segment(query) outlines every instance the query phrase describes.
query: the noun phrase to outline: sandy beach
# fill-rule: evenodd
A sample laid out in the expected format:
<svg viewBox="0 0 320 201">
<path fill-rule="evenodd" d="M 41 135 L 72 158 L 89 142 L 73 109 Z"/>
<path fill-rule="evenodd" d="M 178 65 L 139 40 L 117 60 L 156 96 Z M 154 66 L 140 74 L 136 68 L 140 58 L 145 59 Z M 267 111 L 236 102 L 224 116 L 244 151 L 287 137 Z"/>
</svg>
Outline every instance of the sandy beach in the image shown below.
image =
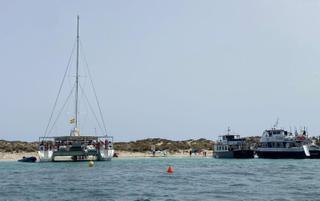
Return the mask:
<svg viewBox="0 0 320 201">
<path fill-rule="evenodd" d="M 24 156 L 28 157 L 29 156 L 36 156 L 38 155 L 37 152 L 21 152 L 17 153 L 13 152 L 15 153 L 5 152 L 0 152 L 0 161 L 15 161 L 20 159 Z"/>
<path fill-rule="evenodd" d="M 36 156 L 38 159 L 38 155 L 37 152 L 22 152 L 16 153 L 4 152 L 0 152 L 0 161 L 16 161 L 20 159 L 24 156 L 26 157 L 31 156 Z M 115 153 L 119 154 L 117 155 L 119 156 L 113 159 L 121 159 L 140 158 L 151 158 L 154 156 L 150 153 L 136 152 L 119 151 Z M 181 153 L 176 152 L 178 153 L 169 153 L 165 156 L 168 157 L 190 157 L 189 153 L 185 152 L 179 152 Z M 192 157 L 204 157 L 203 154 L 192 154 Z M 211 157 L 212 155 L 212 151 L 207 151 L 207 153 L 206 157 Z M 164 155 L 162 154 L 156 154 L 155 157 L 164 157 Z"/>
<path fill-rule="evenodd" d="M 116 153 L 120 154 L 118 158 L 133 158 L 150 157 L 154 157 L 153 155 L 149 153 L 137 152 L 131 152 L 121 151 Z M 180 151 L 182 152 L 168 153 L 166 155 L 160 154 L 156 154 L 155 157 L 190 157 L 189 153 L 188 152 L 184 152 Z M 192 154 L 192 157 L 203 157 L 205 156 L 201 153 L 202 154 Z M 208 157 L 212 156 L 212 151 L 208 151 L 207 149 L 206 153 L 207 151 L 206 157 Z"/>
</svg>

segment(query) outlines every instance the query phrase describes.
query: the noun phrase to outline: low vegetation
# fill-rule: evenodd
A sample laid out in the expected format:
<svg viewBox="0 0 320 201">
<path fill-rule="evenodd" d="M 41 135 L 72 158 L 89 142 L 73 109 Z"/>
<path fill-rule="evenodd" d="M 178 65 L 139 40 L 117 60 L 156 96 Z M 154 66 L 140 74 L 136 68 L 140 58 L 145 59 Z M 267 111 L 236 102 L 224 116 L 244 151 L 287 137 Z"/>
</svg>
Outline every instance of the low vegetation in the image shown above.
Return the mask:
<svg viewBox="0 0 320 201">
<path fill-rule="evenodd" d="M 187 150 L 191 149 L 196 150 L 204 149 L 211 150 L 214 142 L 213 141 L 201 138 L 202 139 L 195 140 L 189 139 L 191 140 L 176 141 L 158 138 L 148 138 L 148 139 L 126 142 L 114 142 L 114 149 L 118 151 L 141 152 L 149 151 L 155 148 L 155 150 L 166 150 L 170 152 L 177 152 L 181 150 Z M 17 153 L 22 152 L 34 152 L 38 150 L 38 142 L 9 141 L 0 140 L 0 152 L 9 152 L 13 153 L 13 152 Z"/>
<path fill-rule="evenodd" d="M 166 150 L 170 152 L 178 152 L 182 150 L 187 150 L 192 149 L 196 151 L 201 149 L 212 150 L 212 149 L 214 142 L 210 140 L 204 139 L 203 138 L 195 140 L 189 139 L 191 140 L 175 141 L 166 139 L 156 138 L 149 138 L 147 139 L 134 141 L 126 142 L 118 142 L 114 144 L 115 151 L 116 150 L 122 151 L 137 152 L 142 152 L 149 151 L 153 149 L 162 151 Z"/>
<path fill-rule="evenodd" d="M 10 141 L 0 140 L 0 152 L 12 152 L 10 153 L 17 152 L 15 153 L 24 152 L 34 152 L 38 150 L 38 143 L 36 142 L 32 142 L 14 141 Z"/>
</svg>

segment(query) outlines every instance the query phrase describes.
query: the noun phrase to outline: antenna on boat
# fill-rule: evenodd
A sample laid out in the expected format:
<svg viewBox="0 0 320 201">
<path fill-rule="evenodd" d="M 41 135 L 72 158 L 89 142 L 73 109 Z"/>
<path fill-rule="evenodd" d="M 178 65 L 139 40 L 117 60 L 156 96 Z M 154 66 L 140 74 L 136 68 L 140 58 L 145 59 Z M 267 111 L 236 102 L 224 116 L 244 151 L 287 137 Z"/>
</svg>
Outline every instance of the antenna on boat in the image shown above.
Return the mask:
<svg viewBox="0 0 320 201">
<path fill-rule="evenodd" d="M 279 118 L 277 118 L 277 119 L 273 127 L 273 128 L 277 128 L 279 123 Z"/>
<path fill-rule="evenodd" d="M 295 128 L 295 134 L 294 132 L 295 136 L 298 136 L 298 132 L 296 126 Z"/>
<path fill-rule="evenodd" d="M 227 135 L 230 135 L 231 130 L 230 127 L 231 126 L 228 126 L 227 133 Z"/>
</svg>

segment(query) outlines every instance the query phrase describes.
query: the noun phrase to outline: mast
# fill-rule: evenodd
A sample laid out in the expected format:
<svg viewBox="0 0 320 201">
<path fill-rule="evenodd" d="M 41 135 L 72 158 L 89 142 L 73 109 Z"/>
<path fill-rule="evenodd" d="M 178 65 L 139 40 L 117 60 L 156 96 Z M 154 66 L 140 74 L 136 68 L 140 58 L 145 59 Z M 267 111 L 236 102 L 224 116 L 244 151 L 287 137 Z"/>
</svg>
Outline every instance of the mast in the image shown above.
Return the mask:
<svg viewBox="0 0 320 201">
<path fill-rule="evenodd" d="M 76 62 L 76 83 L 75 100 L 75 125 L 74 129 L 76 130 L 78 127 L 78 106 L 79 98 L 78 100 L 79 92 L 79 14 L 77 17 L 77 45 Z"/>
</svg>

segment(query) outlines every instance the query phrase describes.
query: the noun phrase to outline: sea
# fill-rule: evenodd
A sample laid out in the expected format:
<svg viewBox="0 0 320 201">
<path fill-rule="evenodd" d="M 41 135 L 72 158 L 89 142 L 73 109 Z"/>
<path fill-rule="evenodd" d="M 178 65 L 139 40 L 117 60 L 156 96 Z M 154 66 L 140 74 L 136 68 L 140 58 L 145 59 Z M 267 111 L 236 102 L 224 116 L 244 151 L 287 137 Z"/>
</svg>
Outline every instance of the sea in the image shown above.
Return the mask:
<svg viewBox="0 0 320 201">
<path fill-rule="evenodd" d="M 276 201 L 297 200 L 320 200 L 320 160 L 305 159 L 301 160 L 263 159 L 221 159 L 193 157 L 189 158 L 180 158 L 161 157 L 155 158 L 119 159 L 102 162 L 95 162 L 93 167 L 89 167 L 87 162 L 28 163 L 1 161 L 0 166 L 0 201 L 31 201 L 35 200 L 70 201 L 75 200 L 80 201 L 84 200 L 94 201 L 98 200 L 115 201 L 166 201 L 239 200 L 272 200 Z M 167 173 L 168 166 L 173 167 L 173 173 Z"/>
</svg>

